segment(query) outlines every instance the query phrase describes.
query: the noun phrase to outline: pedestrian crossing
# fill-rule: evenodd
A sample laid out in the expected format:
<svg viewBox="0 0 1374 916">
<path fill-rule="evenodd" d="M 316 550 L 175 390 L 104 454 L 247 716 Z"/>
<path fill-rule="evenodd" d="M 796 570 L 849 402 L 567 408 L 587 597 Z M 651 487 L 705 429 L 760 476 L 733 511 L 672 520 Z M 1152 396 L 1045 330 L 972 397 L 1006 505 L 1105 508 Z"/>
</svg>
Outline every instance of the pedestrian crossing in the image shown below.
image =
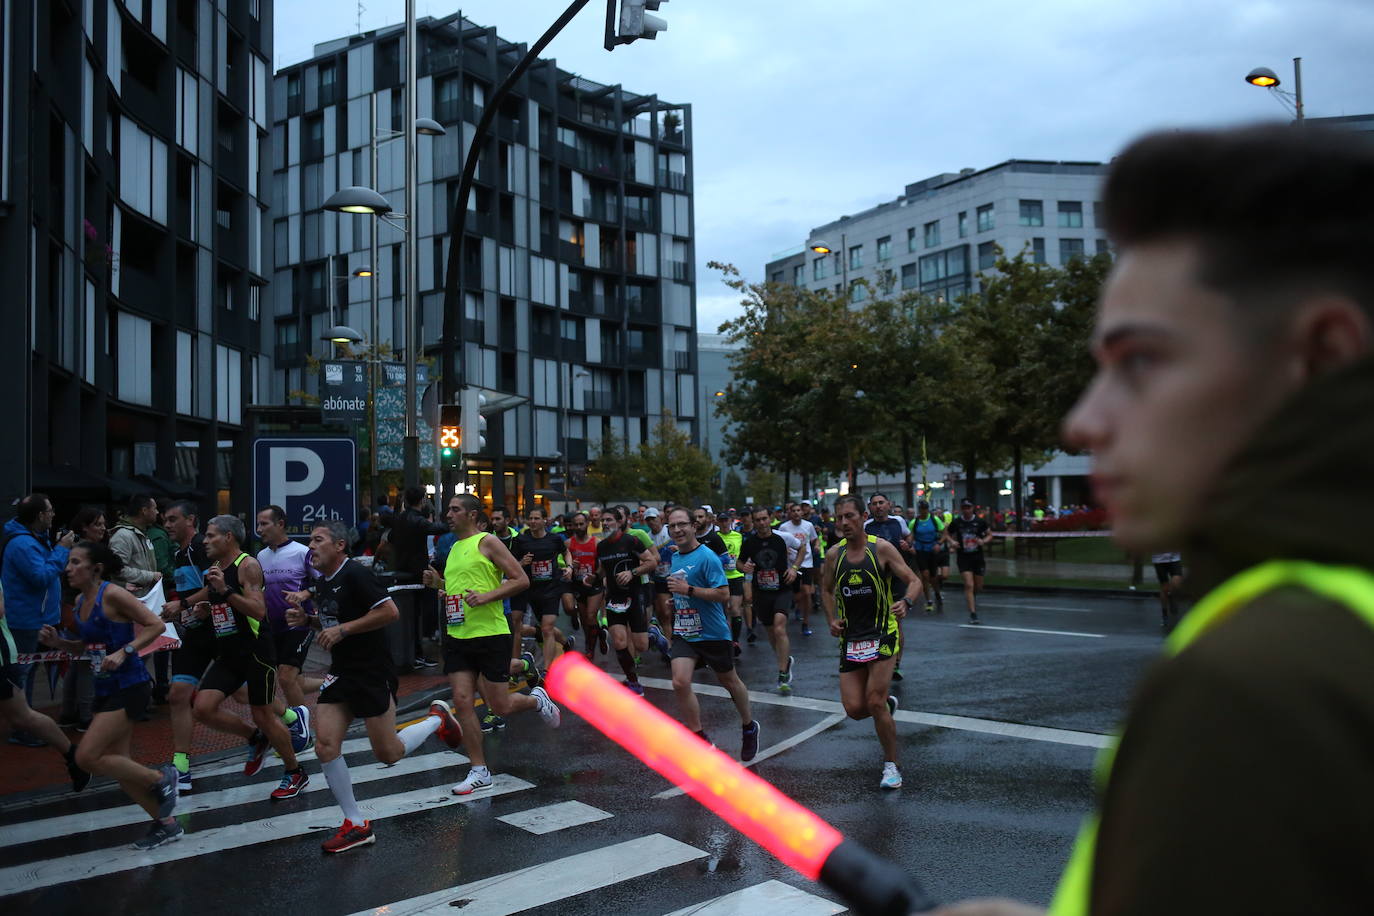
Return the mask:
<svg viewBox="0 0 1374 916">
<path fill-rule="evenodd" d="M 39 906 L 49 892 L 74 893 L 116 910 L 159 909 L 136 896 L 159 884 L 188 884 L 206 913 L 231 905 L 245 913 L 287 910 L 271 882 L 250 881 L 250 898 L 221 890 L 255 871 L 255 862 L 290 861 L 312 867 L 375 871 L 363 911 L 340 903 L 347 895 L 338 894 L 308 911 L 323 914 L 448 914 L 459 908 L 467 916 L 506 916 L 546 906 L 560 913 L 571 899 L 588 894 L 567 912 L 630 912 L 661 916 L 787 912 L 809 916 L 844 912 L 844 907 L 812 891 L 760 875 L 752 882 L 735 875 L 722 887 L 706 864 L 720 854 L 708 837 L 721 832 L 713 822 L 706 835 L 671 836 L 687 807 L 670 808 L 649 830 L 600 796 L 597 806 L 568 798 L 559 764 L 539 769 L 538 782 L 496 771 L 492 788 L 462 798 L 448 792 L 468 759 L 433 740 L 391 767 L 374 762 L 365 735 L 343 742 L 360 809 L 374 825 L 396 820 L 396 826 L 377 828 L 378 846 L 323 857 L 317 845 L 343 821 L 317 765 L 309 768 L 311 782 L 297 798 L 274 804 L 267 800 L 275 775 L 242 776 L 242 757 L 193 769 L 199 791 L 181 797 L 176 814 L 187 831 L 182 839 L 146 853 L 129 848 L 148 816 L 118 792 L 37 800 L 24 819 L 0 824 L 0 908 Z M 413 836 L 405 818 L 446 809 L 461 813 L 427 817 L 422 831 L 435 857 L 449 863 L 436 874 L 459 880 L 436 880 L 419 894 L 413 886 L 380 903 L 375 890 L 388 880 L 380 850 L 400 847 Z M 468 862 L 454 840 L 452 830 L 478 835 L 509 851 Z M 627 908 L 597 908 L 598 894 L 629 894 Z M 618 796 L 641 804 L 647 792 L 632 791 Z M 662 893 L 664 875 L 675 881 L 671 895 Z M 544 843 L 539 854 L 522 853 L 529 843 Z M 187 891 L 177 888 L 170 897 L 179 902 Z M 214 876 L 214 885 L 202 884 L 202 875 Z"/>
</svg>

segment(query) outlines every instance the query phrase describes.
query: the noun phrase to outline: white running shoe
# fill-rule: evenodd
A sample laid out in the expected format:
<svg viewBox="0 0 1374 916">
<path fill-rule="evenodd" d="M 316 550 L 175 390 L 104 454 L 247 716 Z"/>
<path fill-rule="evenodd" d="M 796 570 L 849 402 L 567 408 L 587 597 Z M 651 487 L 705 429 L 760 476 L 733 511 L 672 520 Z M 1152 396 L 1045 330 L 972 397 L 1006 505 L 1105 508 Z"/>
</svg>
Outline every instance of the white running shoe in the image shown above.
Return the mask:
<svg viewBox="0 0 1374 916">
<path fill-rule="evenodd" d="M 459 795 L 468 795 L 477 790 L 491 787 L 493 783 L 492 775 L 486 767 L 472 767 L 467 776 L 462 782 L 452 788 L 452 794 Z"/>
<path fill-rule="evenodd" d="M 558 728 L 561 722 L 561 713 L 559 708 L 549 697 L 543 687 L 535 687 L 529 694 L 537 702 L 539 714 L 546 724 L 553 728 Z"/>
<path fill-rule="evenodd" d="M 902 777 L 897 765 L 893 762 L 884 762 L 883 773 L 880 783 L 880 787 L 884 789 L 897 789 L 902 787 Z"/>
</svg>

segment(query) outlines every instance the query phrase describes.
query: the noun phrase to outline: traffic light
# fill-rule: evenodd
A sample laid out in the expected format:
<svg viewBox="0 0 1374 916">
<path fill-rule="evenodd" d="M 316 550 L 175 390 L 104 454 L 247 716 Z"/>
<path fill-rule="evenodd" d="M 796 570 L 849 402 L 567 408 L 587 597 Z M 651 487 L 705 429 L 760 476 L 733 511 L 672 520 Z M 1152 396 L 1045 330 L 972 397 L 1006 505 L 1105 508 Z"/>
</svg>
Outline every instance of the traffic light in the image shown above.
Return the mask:
<svg viewBox="0 0 1374 916">
<path fill-rule="evenodd" d="M 455 468 L 460 466 L 463 440 L 462 416 L 463 412 L 461 405 L 448 404 L 440 406 L 440 421 L 438 431 L 438 446 L 442 466 Z"/>
<path fill-rule="evenodd" d="M 486 418 L 481 415 L 481 408 L 486 404 L 486 398 L 477 388 L 470 387 L 463 389 L 460 397 L 462 408 L 461 414 L 462 424 L 461 439 L 467 453 L 474 454 L 484 451 L 486 444 L 484 433 L 486 429 Z"/>
<path fill-rule="evenodd" d="M 616 45 L 629 43 L 642 38 L 654 40 L 658 32 L 667 30 L 667 22 L 660 17 L 650 14 L 646 10 L 658 10 L 663 0 L 607 0 L 607 9 L 605 39 L 605 49 L 612 50 Z M 615 12 L 619 2 L 619 11 L 618 20 Z"/>
</svg>

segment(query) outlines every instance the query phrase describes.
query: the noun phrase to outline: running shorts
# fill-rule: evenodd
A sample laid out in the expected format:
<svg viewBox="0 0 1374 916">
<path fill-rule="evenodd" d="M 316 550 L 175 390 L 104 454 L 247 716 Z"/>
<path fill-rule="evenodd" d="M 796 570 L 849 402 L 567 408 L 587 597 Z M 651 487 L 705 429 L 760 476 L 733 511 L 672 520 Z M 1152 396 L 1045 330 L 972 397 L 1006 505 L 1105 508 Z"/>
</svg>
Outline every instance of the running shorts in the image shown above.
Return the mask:
<svg viewBox="0 0 1374 916">
<path fill-rule="evenodd" d="M 445 634 L 442 645 L 444 668 L 444 674 L 471 671 L 477 673 L 490 682 L 505 685 L 510 675 L 512 639 L 509 635 L 496 635 L 457 639 Z"/>
<path fill-rule="evenodd" d="M 354 717 L 365 719 L 383 715 L 389 710 L 397 694 L 398 681 L 394 672 L 384 668 L 379 668 L 373 671 L 344 673 L 327 675 L 320 689 L 318 703 L 340 704 L 346 706 Z"/>
<path fill-rule="evenodd" d="M 249 706 L 267 706 L 272 704 L 276 693 L 277 673 L 275 664 L 261 659 L 255 654 L 217 657 L 201 677 L 200 690 L 217 690 L 228 696 L 232 695 L 242 686 L 247 684 Z"/>
<path fill-rule="evenodd" d="M 712 640 L 690 641 L 680 636 L 674 636 L 672 640 L 670 658 L 674 660 L 681 658 L 690 658 L 696 661 L 697 667 L 710 666 L 716 673 L 728 673 L 734 669 L 733 646 L 730 640 Z"/>
<path fill-rule="evenodd" d="M 123 710 L 130 721 L 138 721 L 147 711 L 151 703 L 152 681 L 143 682 L 119 689 L 112 693 L 103 695 L 96 695 L 93 699 L 92 714 Z"/>
</svg>

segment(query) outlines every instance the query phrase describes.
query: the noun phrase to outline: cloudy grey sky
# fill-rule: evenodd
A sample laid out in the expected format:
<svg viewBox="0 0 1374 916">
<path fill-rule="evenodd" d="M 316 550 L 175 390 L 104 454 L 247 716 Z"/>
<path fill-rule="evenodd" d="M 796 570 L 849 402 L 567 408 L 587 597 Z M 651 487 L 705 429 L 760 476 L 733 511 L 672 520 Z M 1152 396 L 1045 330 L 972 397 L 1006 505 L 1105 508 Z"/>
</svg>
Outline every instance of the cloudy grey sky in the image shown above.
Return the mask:
<svg viewBox="0 0 1374 916">
<path fill-rule="evenodd" d="M 660 11 L 669 31 L 609 53 L 603 50 L 604 0 L 593 0 L 548 49 L 562 67 L 594 80 L 693 104 L 699 330 L 711 331 L 738 311 L 737 298 L 704 267 L 708 260 L 732 261 L 750 278 L 759 279 L 771 254 L 801 244 L 809 228 L 896 196 L 908 182 L 964 167 L 982 168 L 1010 158 L 1105 160 L 1145 130 L 1179 125 L 1215 125 L 1286 117 L 1276 100 L 1241 79 L 1253 66 L 1270 65 L 1291 89 L 1292 56 L 1303 56 L 1304 99 L 1309 117 L 1374 113 L 1374 95 L 1365 69 L 1374 28 L 1372 0 L 962 0 L 667 0 Z M 310 57 L 314 43 L 356 32 L 356 0 L 276 0 L 275 56 L 278 67 Z M 566 6 L 558 0 L 471 0 L 460 7 L 473 22 L 494 26 L 506 40 L 532 43 Z M 403 0 L 365 0 L 364 30 L 403 21 Z M 458 5 L 441 0 L 418 0 L 418 15 L 449 15 Z"/>
</svg>

